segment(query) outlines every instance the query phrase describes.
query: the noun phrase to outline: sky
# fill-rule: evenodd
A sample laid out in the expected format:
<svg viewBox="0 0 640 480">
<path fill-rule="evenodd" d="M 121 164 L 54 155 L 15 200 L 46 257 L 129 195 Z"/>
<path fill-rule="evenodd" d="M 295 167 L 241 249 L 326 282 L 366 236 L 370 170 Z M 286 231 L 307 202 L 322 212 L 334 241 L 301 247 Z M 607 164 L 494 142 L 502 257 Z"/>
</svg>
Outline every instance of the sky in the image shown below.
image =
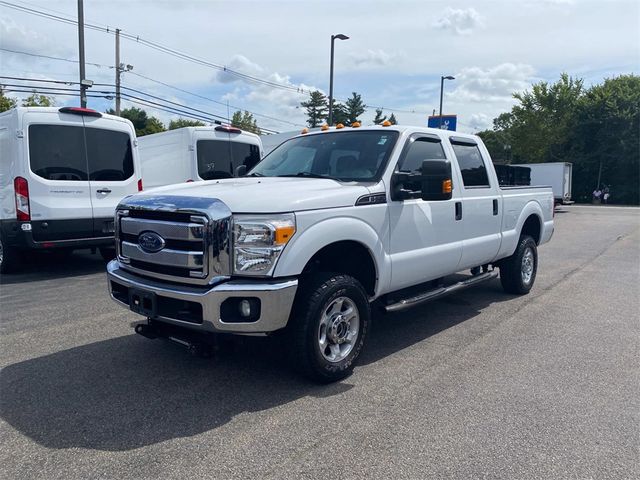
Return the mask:
<svg viewBox="0 0 640 480">
<path fill-rule="evenodd" d="M 260 127 L 274 131 L 292 131 L 306 126 L 305 109 L 300 106 L 316 88 L 328 95 L 331 35 L 341 33 L 351 38 L 335 43 L 334 97 L 341 102 L 357 92 L 368 107 L 362 118 L 364 125 L 372 123 L 376 107 L 394 115 L 402 125 L 426 125 L 427 117 L 439 108 L 440 76 L 454 75 L 455 80 L 445 81 L 443 114 L 458 114 L 458 130 L 471 133 L 491 127 L 492 119 L 513 107 L 513 92 L 524 91 L 537 81 L 556 81 L 562 72 L 583 79 L 587 86 L 621 74 L 640 73 L 640 3 L 636 0 L 559 0 L 392 1 L 364 0 L 283 1 L 209 0 L 84 0 L 84 21 L 101 29 L 85 29 L 86 77 L 96 83 L 114 85 L 115 44 L 114 29 L 118 28 L 129 37 L 121 37 L 121 62 L 134 68 L 121 76 L 123 86 L 224 118 L 238 109 L 252 111 Z M 13 8 L 17 6 L 72 20 L 77 19 L 77 0 L 0 0 L 0 75 L 5 76 L 78 82 L 78 26 Z M 139 39 L 206 61 L 188 61 L 152 48 Z M 87 106 L 103 111 L 114 106 L 111 99 L 89 98 Z M 144 106 L 146 110 L 166 123 L 179 115 Z M 78 105 L 78 97 L 55 96 L 56 105 Z M 0 84 L 21 84 L 31 85 L 35 82 L 0 78 Z M 110 92 L 113 86 L 94 86 L 89 93 Z M 224 68 L 261 80 L 250 80 L 228 73 Z M 27 93 L 6 93 L 20 99 Z M 123 99 L 123 108 L 137 105 Z M 122 90 L 147 100 L 133 90 Z M 50 84 L 62 88 L 75 88 L 66 85 Z"/>
</svg>

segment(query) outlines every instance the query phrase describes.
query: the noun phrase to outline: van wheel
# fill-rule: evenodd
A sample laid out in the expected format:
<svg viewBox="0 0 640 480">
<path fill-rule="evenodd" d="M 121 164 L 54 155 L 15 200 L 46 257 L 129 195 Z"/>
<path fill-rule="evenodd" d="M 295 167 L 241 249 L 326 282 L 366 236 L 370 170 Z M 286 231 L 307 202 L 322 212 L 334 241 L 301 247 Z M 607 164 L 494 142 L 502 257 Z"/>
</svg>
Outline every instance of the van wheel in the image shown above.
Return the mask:
<svg viewBox="0 0 640 480">
<path fill-rule="evenodd" d="M 111 247 L 99 247 L 99 252 L 101 256 L 105 262 L 108 262 L 116 258 L 116 253 L 115 248 Z"/>
<path fill-rule="evenodd" d="M 357 280 L 348 275 L 319 273 L 305 279 L 297 295 L 285 337 L 293 364 L 302 374 L 317 382 L 328 383 L 340 380 L 350 375 L 354 365 L 362 350 L 370 323 L 370 308 L 366 292 Z"/>
<path fill-rule="evenodd" d="M 21 261 L 21 251 L 15 247 L 7 246 L 2 238 L 0 238 L 0 273 L 3 274 L 15 272 Z"/>
<path fill-rule="evenodd" d="M 501 283 L 505 292 L 522 295 L 529 293 L 535 281 L 537 270 L 538 257 L 537 252 L 537 246 L 532 237 L 525 235 L 520 237 L 518 245 L 514 254 L 501 262 L 500 267 L 500 277 Z"/>
</svg>

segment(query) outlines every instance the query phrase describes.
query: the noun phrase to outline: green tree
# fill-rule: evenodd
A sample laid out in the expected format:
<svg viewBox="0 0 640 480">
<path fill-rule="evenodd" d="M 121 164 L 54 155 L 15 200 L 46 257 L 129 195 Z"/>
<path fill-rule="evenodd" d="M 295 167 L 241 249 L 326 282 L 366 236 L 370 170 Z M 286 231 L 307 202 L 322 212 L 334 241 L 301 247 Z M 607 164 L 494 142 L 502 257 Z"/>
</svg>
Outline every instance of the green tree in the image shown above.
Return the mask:
<svg viewBox="0 0 640 480">
<path fill-rule="evenodd" d="M 389 118 L 389 122 L 392 124 L 390 125 L 397 125 L 398 123 L 396 118 L 394 114 L 393 112 Z"/>
<path fill-rule="evenodd" d="M 145 110 L 135 107 L 130 107 L 130 108 L 122 110 L 120 116 L 131 121 L 135 129 L 137 136 L 143 136 L 149 134 L 158 133 L 166 130 L 164 125 L 157 117 L 149 117 Z M 109 109 L 106 113 L 115 115 L 115 111 L 113 109 Z"/>
<path fill-rule="evenodd" d="M 362 100 L 361 95 L 356 93 L 357 92 L 352 92 L 352 96 L 346 101 L 344 106 L 345 110 L 347 123 L 345 124 L 349 126 L 356 122 L 360 122 L 359 117 L 366 111 L 366 106 Z"/>
<path fill-rule="evenodd" d="M 245 112 L 237 111 L 233 114 L 231 122 L 232 126 L 239 128 L 246 131 L 254 133 L 260 135 L 261 131 L 257 124 L 257 122 L 251 113 L 245 110 Z"/>
<path fill-rule="evenodd" d="M 387 118 L 387 115 L 383 116 L 383 110 L 381 109 L 376 109 L 376 114 L 374 119 L 373 122 L 375 125 L 379 125 L 383 123 Z"/>
<path fill-rule="evenodd" d="M 15 107 L 17 104 L 16 100 L 10 97 L 5 96 L 3 87 L 0 87 L 0 113 L 8 110 Z"/>
<path fill-rule="evenodd" d="M 169 125 L 168 130 L 171 130 L 186 127 L 193 127 L 206 126 L 206 124 L 200 121 L 181 118 L 175 120 L 171 120 Z"/>
<path fill-rule="evenodd" d="M 332 121 L 334 126 L 340 124 L 345 125 L 349 125 L 348 111 L 346 105 L 337 101 L 333 98 Z"/>
<path fill-rule="evenodd" d="M 31 95 L 22 101 L 22 107 L 50 107 L 55 106 L 55 102 L 54 102 L 53 98 L 48 96 L 39 94 L 34 91 Z"/>
<path fill-rule="evenodd" d="M 317 127 L 321 125 L 327 117 L 328 109 L 327 97 L 321 92 L 316 90 L 310 93 L 310 99 L 305 102 L 300 102 L 302 107 L 306 108 L 307 120 L 309 127 Z"/>
</svg>

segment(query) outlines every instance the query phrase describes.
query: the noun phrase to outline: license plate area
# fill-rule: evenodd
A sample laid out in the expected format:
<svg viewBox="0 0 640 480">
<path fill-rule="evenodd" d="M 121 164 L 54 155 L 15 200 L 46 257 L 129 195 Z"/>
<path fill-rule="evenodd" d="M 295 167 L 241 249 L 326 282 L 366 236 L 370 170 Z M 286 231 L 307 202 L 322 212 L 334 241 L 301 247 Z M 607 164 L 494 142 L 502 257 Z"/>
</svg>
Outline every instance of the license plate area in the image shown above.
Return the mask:
<svg viewBox="0 0 640 480">
<path fill-rule="evenodd" d="M 149 317 L 155 317 L 157 314 L 157 297 L 155 293 L 131 288 L 129 291 L 129 306 L 132 311 L 141 315 Z"/>
</svg>

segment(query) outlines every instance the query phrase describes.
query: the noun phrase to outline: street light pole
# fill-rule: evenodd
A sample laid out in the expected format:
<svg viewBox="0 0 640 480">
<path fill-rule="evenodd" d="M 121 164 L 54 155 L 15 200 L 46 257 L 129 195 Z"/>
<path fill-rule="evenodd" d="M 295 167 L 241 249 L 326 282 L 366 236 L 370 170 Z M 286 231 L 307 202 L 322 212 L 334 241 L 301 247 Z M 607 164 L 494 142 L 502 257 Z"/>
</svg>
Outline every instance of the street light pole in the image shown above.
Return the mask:
<svg viewBox="0 0 640 480">
<path fill-rule="evenodd" d="M 331 43 L 330 66 L 330 76 L 329 99 L 328 125 L 332 126 L 333 120 L 333 82 L 334 60 L 334 45 L 335 39 L 344 40 L 349 39 L 349 37 L 343 34 L 338 34 L 336 35 L 331 35 Z"/>
<path fill-rule="evenodd" d="M 83 0 L 78 0 L 78 28 L 79 50 L 79 63 L 80 85 L 80 93 L 81 107 L 86 109 L 87 103 L 86 91 L 87 87 L 85 84 L 85 63 L 84 40 L 84 23 L 83 4 Z"/>
<path fill-rule="evenodd" d="M 443 101 L 443 92 L 444 80 L 453 80 L 456 78 L 452 76 L 441 76 L 441 80 L 440 99 L 439 120 L 439 128 L 442 128 L 442 121 Z"/>
</svg>

